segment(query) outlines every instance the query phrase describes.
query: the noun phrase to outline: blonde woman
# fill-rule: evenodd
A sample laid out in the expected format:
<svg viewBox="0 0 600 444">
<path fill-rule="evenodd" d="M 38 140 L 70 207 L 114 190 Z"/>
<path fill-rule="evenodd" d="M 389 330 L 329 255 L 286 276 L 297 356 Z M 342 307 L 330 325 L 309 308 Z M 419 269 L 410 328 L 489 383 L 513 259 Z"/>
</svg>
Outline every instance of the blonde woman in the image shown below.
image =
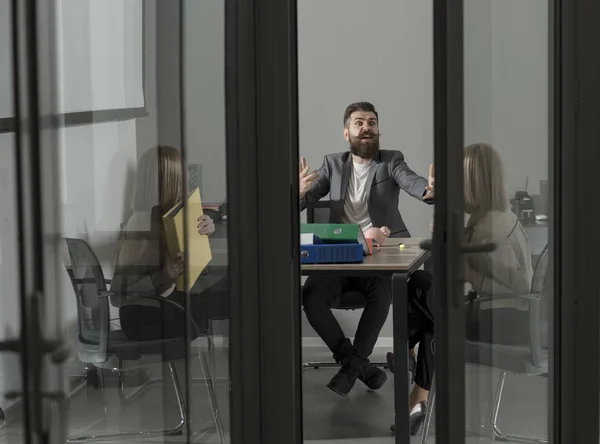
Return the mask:
<svg viewBox="0 0 600 444">
<path fill-rule="evenodd" d="M 494 294 L 517 295 L 529 292 L 533 275 L 530 246 L 525 231 L 514 214 L 509 210 L 503 175 L 502 162 L 497 152 L 488 144 L 478 143 L 466 147 L 464 151 L 464 191 L 465 209 L 469 216 L 465 232 L 464 242 L 471 244 L 493 242 L 498 246 L 493 253 L 465 255 L 464 280 L 472 285 L 474 290 L 481 295 L 493 296 Z M 423 271 L 415 272 L 409 283 L 409 348 L 419 343 L 419 347 L 414 387 L 410 395 L 410 417 L 411 433 L 416 434 L 424 420 L 428 394 L 433 378 L 435 362 L 434 315 L 434 298 L 432 288 L 432 275 Z M 518 299 L 506 300 L 487 306 L 477 305 L 477 310 L 468 310 L 466 334 L 469 340 L 509 344 L 518 343 L 519 339 L 509 326 L 520 317 L 527 316 Z M 389 354 L 387 359 L 393 363 L 393 355 Z"/>
<path fill-rule="evenodd" d="M 185 293 L 176 291 L 175 279 L 183 273 L 184 263 L 181 255 L 174 257 L 169 254 L 164 236 L 162 216 L 183 198 L 183 183 L 182 160 L 179 149 L 167 146 L 160 146 L 147 151 L 139 160 L 132 203 L 133 213 L 123 228 L 119 251 L 111 288 L 113 305 L 118 305 L 122 330 L 129 339 L 138 341 L 177 337 L 183 337 L 186 333 L 185 314 L 171 304 L 163 304 L 154 300 L 135 299 L 136 296 L 156 296 L 168 299 L 181 305 L 185 305 Z M 229 311 L 225 305 L 229 298 L 218 295 L 224 290 L 215 288 L 218 292 L 213 291 L 191 296 L 191 306 L 187 309 L 202 331 L 206 328 L 207 320 L 213 317 L 221 317 Z M 203 215 L 198 221 L 197 229 L 200 234 L 211 235 L 215 230 L 212 218 Z"/>
</svg>

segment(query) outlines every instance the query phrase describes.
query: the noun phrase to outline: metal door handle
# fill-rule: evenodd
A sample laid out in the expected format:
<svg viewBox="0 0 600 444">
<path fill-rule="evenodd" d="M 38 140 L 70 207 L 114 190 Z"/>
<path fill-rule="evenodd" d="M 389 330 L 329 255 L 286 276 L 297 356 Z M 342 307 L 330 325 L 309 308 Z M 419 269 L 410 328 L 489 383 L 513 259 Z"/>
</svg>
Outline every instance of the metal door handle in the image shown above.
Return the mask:
<svg viewBox="0 0 600 444">
<path fill-rule="evenodd" d="M 460 246 L 460 252 L 463 254 L 472 254 L 487 253 L 495 251 L 497 247 L 496 243 L 490 242 L 489 243 L 477 244 L 464 244 Z M 433 244 L 431 239 L 424 239 L 419 244 L 422 249 L 429 251 L 433 250 Z"/>
<path fill-rule="evenodd" d="M 490 243 L 474 244 L 467 244 L 461 245 L 460 250 L 461 248 L 461 253 L 466 254 L 490 253 L 496 250 L 497 246 L 494 242 L 488 242 Z"/>
</svg>

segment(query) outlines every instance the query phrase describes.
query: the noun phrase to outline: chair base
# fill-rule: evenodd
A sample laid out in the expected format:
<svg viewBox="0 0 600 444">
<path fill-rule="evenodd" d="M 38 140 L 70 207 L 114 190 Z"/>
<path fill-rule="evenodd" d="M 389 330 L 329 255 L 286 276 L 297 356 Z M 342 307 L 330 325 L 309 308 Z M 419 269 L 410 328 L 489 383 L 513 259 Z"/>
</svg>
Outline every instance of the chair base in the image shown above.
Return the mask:
<svg viewBox="0 0 600 444">
<path fill-rule="evenodd" d="M 89 435 L 83 434 L 93 427 L 107 421 L 107 408 L 105 402 L 104 409 L 104 417 L 78 430 L 67 437 L 67 443 L 76 443 L 100 441 L 115 440 L 127 438 L 143 438 L 165 436 L 175 436 L 182 435 L 188 423 L 184 398 L 176 371 L 174 362 L 169 362 L 168 367 L 177 400 L 180 419 L 179 423 L 174 427 L 161 429 L 106 432 Z M 141 385 L 128 393 L 125 392 L 124 375 L 127 372 L 120 363 L 119 368 L 112 369 L 119 377 L 119 397 L 126 402 L 136 397 L 153 385 L 166 382 L 163 377 L 149 378 Z M 224 442 L 224 430 L 218 410 L 214 388 L 214 381 L 209 377 L 203 378 L 192 378 L 191 383 L 202 383 L 206 384 L 213 413 L 214 424 L 221 444 Z M 204 375 L 211 375 L 207 361 L 202 355 L 201 360 Z M 194 439 L 213 428 L 209 424 L 194 433 Z M 100 376 L 100 388 L 104 388 L 103 377 Z M 225 379 L 220 379 L 216 382 L 223 381 L 230 382 Z M 80 390 L 79 386 L 76 391 Z"/>
<path fill-rule="evenodd" d="M 529 444 L 548 444 L 548 439 L 529 437 L 502 432 L 498 427 L 497 423 L 501 402 L 503 392 L 507 376 L 507 372 L 502 372 L 498 383 L 492 416 L 492 429 L 495 436 L 498 440 Z"/>
<path fill-rule="evenodd" d="M 502 372 L 500 376 L 495 398 L 491 420 L 491 427 L 495 437 L 499 441 L 506 441 L 527 444 L 547 444 L 549 440 L 542 438 L 530 437 L 502 432 L 499 428 L 497 423 L 501 404 L 502 396 L 506 380 L 507 372 Z M 435 389 L 435 377 L 429 395 L 425 421 L 421 439 L 421 444 L 427 444 L 435 403 L 436 390 Z"/>
</svg>

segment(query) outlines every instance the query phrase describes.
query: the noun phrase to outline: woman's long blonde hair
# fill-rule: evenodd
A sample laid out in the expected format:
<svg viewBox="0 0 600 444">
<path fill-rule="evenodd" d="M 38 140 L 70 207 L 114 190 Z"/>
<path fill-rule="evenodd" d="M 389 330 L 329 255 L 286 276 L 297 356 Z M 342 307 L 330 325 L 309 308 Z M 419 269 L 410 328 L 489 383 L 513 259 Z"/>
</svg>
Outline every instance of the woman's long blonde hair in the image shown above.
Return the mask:
<svg viewBox="0 0 600 444">
<path fill-rule="evenodd" d="M 132 201 L 132 211 L 147 211 L 159 206 L 164 213 L 183 199 L 183 179 L 182 160 L 180 151 L 170 146 L 160 146 L 150 149 L 143 154 L 138 163 L 135 186 Z"/>
<path fill-rule="evenodd" d="M 508 201 L 506 191 L 504 187 L 503 169 L 501 160 L 497 152 L 491 145 L 483 143 L 476 143 L 466 147 L 464 151 L 464 189 L 465 211 L 470 214 L 476 214 L 483 215 L 493 210 L 506 211 L 508 207 Z"/>
</svg>

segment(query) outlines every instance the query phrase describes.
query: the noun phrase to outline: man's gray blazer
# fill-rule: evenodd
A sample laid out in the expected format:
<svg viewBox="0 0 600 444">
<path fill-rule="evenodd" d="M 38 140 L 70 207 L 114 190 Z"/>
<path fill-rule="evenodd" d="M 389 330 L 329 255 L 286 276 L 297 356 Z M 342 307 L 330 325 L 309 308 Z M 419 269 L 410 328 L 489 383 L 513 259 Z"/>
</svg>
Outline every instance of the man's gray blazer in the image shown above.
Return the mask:
<svg viewBox="0 0 600 444">
<path fill-rule="evenodd" d="M 393 237 L 406 237 L 410 236 L 398 209 L 400 190 L 404 190 L 410 195 L 422 201 L 429 181 L 411 170 L 404 160 L 404 155 L 399 151 L 380 150 L 374 158 L 367 180 L 367 198 L 369 213 L 374 227 L 388 226 Z M 343 210 L 352 169 L 352 157 L 349 152 L 326 155 L 314 183 L 300 202 L 301 211 L 307 206 L 318 201 L 329 194 L 331 203 L 330 223 L 341 223 Z"/>
</svg>

